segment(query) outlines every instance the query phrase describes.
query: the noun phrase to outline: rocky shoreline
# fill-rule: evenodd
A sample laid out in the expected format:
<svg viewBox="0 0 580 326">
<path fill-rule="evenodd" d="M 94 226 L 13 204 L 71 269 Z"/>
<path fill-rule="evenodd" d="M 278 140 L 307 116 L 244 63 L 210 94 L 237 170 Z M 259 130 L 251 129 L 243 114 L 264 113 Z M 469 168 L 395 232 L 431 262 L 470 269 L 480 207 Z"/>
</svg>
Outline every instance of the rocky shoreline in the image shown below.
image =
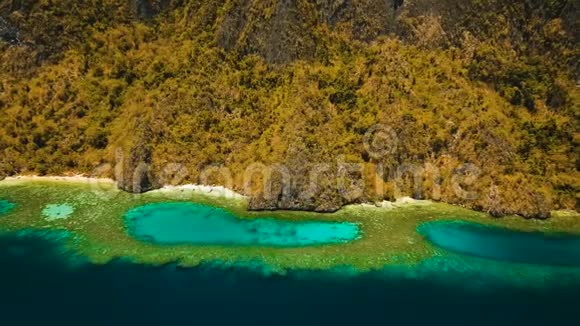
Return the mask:
<svg viewBox="0 0 580 326">
<path fill-rule="evenodd" d="M 199 192 L 206 195 L 236 199 L 246 199 L 248 203 L 247 210 L 252 211 L 298 211 L 326 213 L 333 213 L 347 206 L 358 205 L 365 207 L 374 207 L 386 209 L 390 209 L 398 207 L 402 205 L 422 205 L 433 201 L 428 198 L 416 199 L 408 196 L 400 197 L 393 200 L 388 200 L 370 201 L 360 200 L 349 202 L 344 200 L 340 205 L 330 204 L 323 206 L 314 206 L 312 202 L 304 204 L 299 201 L 267 200 L 260 196 L 251 196 L 223 186 L 215 185 L 210 185 L 188 184 L 172 186 L 168 185 L 152 187 L 145 191 L 128 191 L 117 181 L 111 178 L 102 178 L 88 177 L 82 174 L 75 174 L 66 176 L 47 176 L 29 175 L 11 176 L 0 178 L 0 180 L 13 181 L 50 181 L 77 182 L 88 183 L 92 182 L 105 183 L 113 185 L 119 190 L 131 193 L 142 193 L 151 191 L 168 192 L 185 190 Z M 500 217 L 514 215 L 532 219 L 546 219 L 551 217 L 551 211 L 541 207 L 536 207 L 536 210 L 518 211 L 508 207 L 486 207 L 471 205 L 466 205 L 461 203 L 436 200 L 435 201 L 441 202 L 473 210 L 487 213 L 494 217 Z"/>
</svg>

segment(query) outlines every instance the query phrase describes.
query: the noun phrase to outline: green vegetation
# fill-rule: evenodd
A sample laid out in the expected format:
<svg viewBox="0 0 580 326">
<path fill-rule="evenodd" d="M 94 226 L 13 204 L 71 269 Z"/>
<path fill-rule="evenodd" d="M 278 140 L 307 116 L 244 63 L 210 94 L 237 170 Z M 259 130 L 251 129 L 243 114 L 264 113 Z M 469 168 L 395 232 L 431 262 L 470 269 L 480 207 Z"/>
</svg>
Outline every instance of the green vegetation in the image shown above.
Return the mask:
<svg viewBox="0 0 580 326">
<path fill-rule="evenodd" d="M 198 182 L 199 171 L 207 165 L 226 166 L 234 173 L 234 188 L 242 191 L 244 170 L 252 163 L 285 164 L 295 176 L 307 175 L 306 170 L 319 162 L 335 164 L 337 159 L 365 165 L 365 193 L 349 201 L 324 188 L 315 203 L 298 204 L 297 208 L 331 210 L 349 202 L 393 199 L 393 182 L 374 176 L 373 167 L 381 163 L 387 175 L 400 165 L 411 164 L 439 169 L 441 175 L 434 181 L 425 180 L 423 196 L 503 215 L 515 213 L 531 217 L 545 217 L 551 209 L 578 209 L 578 113 L 577 63 L 579 58 L 575 1 L 493 0 L 394 1 L 356 0 L 285 1 L 229 0 L 202 1 L 112 0 L 0 0 L 0 70 L 0 175 L 92 173 L 96 167 L 113 162 L 120 147 L 132 161 L 146 161 L 159 171 L 169 163 L 184 163 L 189 174 L 178 182 Z M 368 157 L 363 144 L 365 132 L 378 123 L 394 129 L 399 140 L 396 152 L 384 158 Z M 458 199 L 451 185 L 453 175 L 464 164 L 473 164 L 481 170 L 477 182 L 469 186 L 480 195 L 473 200 Z M 379 184 L 387 190 L 382 194 L 374 191 Z M 102 174 L 114 176 L 111 168 Z"/>
</svg>

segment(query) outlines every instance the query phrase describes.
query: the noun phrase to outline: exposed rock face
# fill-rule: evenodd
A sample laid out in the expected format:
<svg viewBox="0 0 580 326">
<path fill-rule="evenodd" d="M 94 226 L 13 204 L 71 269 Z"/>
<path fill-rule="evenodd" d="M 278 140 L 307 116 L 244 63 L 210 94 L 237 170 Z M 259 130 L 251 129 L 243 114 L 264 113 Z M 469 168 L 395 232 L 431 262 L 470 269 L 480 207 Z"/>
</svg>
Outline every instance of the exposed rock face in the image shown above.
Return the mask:
<svg viewBox="0 0 580 326">
<path fill-rule="evenodd" d="M 335 163 L 318 163 L 311 160 L 315 154 L 295 150 L 283 165 L 274 165 L 263 169 L 258 187 L 245 193 L 250 198 L 248 209 L 253 210 L 301 210 L 321 212 L 333 212 L 348 204 L 389 200 L 409 196 L 415 199 L 432 199 L 462 206 L 471 209 L 486 212 L 495 217 L 501 217 L 509 215 L 518 215 L 526 218 L 543 219 L 549 218 L 553 205 L 546 194 L 535 190 L 538 186 L 528 183 L 502 183 L 499 187 L 493 184 L 489 185 L 484 176 L 480 176 L 480 170 L 469 165 L 453 169 L 452 175 L 440 175 L 439 171 L 429 170 L 429 165 L 423 166 L 400 163 L 391 168 L 384 164 L 376 168 L 376 179 L 370 181 L 361 164 Z M 381 186 L 384 192 L 378 196 L 374 191 L 383 181 L 387 182 Z M 432 184 L 426 187 L 430 178 Z M 433 187 L 437 187 L 437 192 L 433 191 Z"/>
<path fill-rule="evenodd" d="M 330 172 L 322 177 L 327 181 L 322 181 L 314 192 L 310 196 L 308 182 L 295 181 L 290 188 L 283 191 L 280 188 L 276 189 L 276 183 L 281 180 L 274 177 L 274 194 L 266 197 L 263 193 L 250 195 L 248 210 L 300 210 L 322 212 L 333 212 L 338 210 L 343 206 L 347 204 L 365 202 L 372 202 L 373 198 L 368 197 L 361 193 L 356 193 L 359 179 L 353 176 L 341 177 L 347 183 L 344 188 L 331 181 L 336 181 L 336 173 Z M 541 219 L 546 219 L 550 217 L 552 204 L 540 193 L 532 191 L 527 193 L 518 193 L 515 199 L 500 198 L 497 193 L 486 200 L 481 201 L 459 202 L 452 198 L 446 198 L 444 201 L 454 204 L 459 204 L 467 208 L 485 212 L 495 217 L 501 217 L 511 215 L 518 215 L 526 218 Z M 354 196 L 350 198 L 344 192 L 353 191 Z M 423 197 L 412 195 L 413 199 L 424 199 Z M 298 180 L 303 179 L 298 176 Z"/>
<path fill-rule="evenodd" d="M 341 191 L 336 183 L 336 167 L 326 167 L 315 172 L 316 177 L 312 176 L 312 171 L 317 171 L 313 163 L 304 162 L 303 166 L 292 171 L 288 170 L 282 173 L 282 170 L 274 171 L 269 180 L 268 191 L 262 191 L 250 195 L 250 199 L 248 205 L 248 209 L 253 210 L 300 210 L 322 212 L 333 212 L 338 210 L 344 205 L 348 203 L 347 199 L 342 196 Z M 313 182 L 308 177 L 312 177 L 317 180 Z M 309 166 L 314 168 L 309 173 Z"/>
<path fill-rule="evenodd" d="M 173 1 L 168 1 L 162 0 L 164 1 L 152 0 L 130 0 L 134 16 L 139 19 L 143 19 L 145 20 L 154 18 L 157 15 L 161 13 L 167 9 L 171 6 Z"/>
<path fill-rule="evenodd" d="M 115 178 L 117 182 L 117 187 L 125 191 L 133 193 L 142 193 L 160 187 L 151 168 L 152 159 L 151 142 L 151 131 L 148 126 L 142 120 L 137 124 L 135 140 L 132 145 L 126 150 L 118 149 L 116 155 Z"/>
<path fill-rule="evenodd" d="M 531 219 L 545 219 L 550 218 L 553 206 L 549 199 L 543 193 L 521 187 L 517 189 L 505 189 L 499 190 L 498 187 L 492 186 L 485 197 L 480 200 L 475 200 L 464 206 L 471 209 L 485 212 L 495 217 L 500 217 L 516 215 Z M 454 203 L 454 200 L 449 200 L 450 203 Z"/>
<path fill-rule="evenodd" d="M 217 43 L 227 50 L 236 50 L 242 54 L 257 54 L 263 57 L 270 63 L 287 63 L 297 59 L 308 59 L 314 57 L 320 44 L 315 27 L 325 24 L 332 29 L 338 28 L 349 33 L 356 39 L 364 41 L 371 41 L 382 35 L 394 34 L 412 43 L 421 45 L 434 46 L 449 44 L 456 45 L 461 42 L 466 32 L 477 37 L 485 37 L 491 29 L 496 28 L 486 23 L 484 14 L 497 11 L 506 6 L 500 1 L 484 1 L 480 3 L 458 0 L 444 0 L 438 1 L 420 0 L 319 0 L 311 2 L 284 0 L 269 2 L 250 0 L 236 0 L 225 12 L 223 19 L 217 23 Z M 539 1 L 520 1 L 512 5 L 518 12 L 517 16 L 523 13 L 527 15 L 543 15 L 549 6 L 545 6 Z M 578 23 L 572 17 L 578 5 L 570 0 L 562 11 L 565 27 L 577 37 Z M 525 43 L 527 35 L 520 30 L 511 28 L 510 36 L 514 41 Z M 522 23 L 515 17 L 506 17 L 515 26 Z"/>
<path fill-rule="evenodd" d="M 144 0 L 134 0 L 132 1 L 133 5 L 133 9 L 135 12 L 136 16 L 143 19 L 147 19 L 153 17 L 155 13 L 154 9 L 150 1 Z"/>
<path fill-rule="evenodd" d="M 252 53 L 260 54 L 270 63 L 286 63 L 301 58 L 312 57 L 315 50 L 315 41 L 308 28 L 313 26 L 314 21 L 309 21 L 303 12 L 304 8 L 300 8 L 298 1 L 288 0 L 278 0 L 272 9 L 273 11 L 271 18 L 261 19 L 249 9 L 261 6 L 261 3 L 248 0 L 237 1 L 237 3 L 225 16 L 217 34 L 218 44 L 228 50 L 237 49 L 241 54 Z"/>
<path fill-rule="evenodd" d="M 0 40 L 13 44 L 17 44 L 20 43 L 18 36 L 18 30 L 15 26 L 11 25 L 8 21 L 1 17 L 0 18 Z"/>
<path fill-rule="evenodd" d="M 254 13 L 263 11 L 264 2 L 249 0 L 238 0 L 226 13 L 217 31 L 217 40 L 219 45 L 228 50 L 237 50 L 242 54 L 255 53 L 260 55 L 270 63 L 287 63 L 297 59 L 306 59 L 315 56 L 317 44 L 317 38 L 314 32 L 315 27 L 323 23 L 333 28 L 342 23 L 348 24 L 354 37 L 360 40 L 369 41 L 377 37 L 397 30 L 396 18 L 403 4 L 402 0 L 387 1 L 381 0 L 368 0 L 364 1 L 346 0 L 319 0 L 311 3 L 289 0 L 278 0 L 271 9 L 271 14 L 264 17 Z"/>
<path fill-rule="evenodd" d="M 133 193 L 142 193 L 156 188 L 153 176 L 148 163 L 145 163 L 143 154 L 140 149 L 134 148 L 130 150 L 125 160 L 125 154 L 121 151 L 118 152 L 117 157 L 117 167 L 115 171 L 115 178 L 117 182 L 117 187 L 122 190 Z"/>
<path fill-rule="evenodd" d="M 248 209 L 253 210 L 303 210 L 321 212 L 333 212 L 338 210 L 345 204 L 364 200 L 361 172 L 355 167 L 335 161 L 326 163 L 320 158 L 316 159 L 319 154 L 300 145 L 300 141 L 296 141 L 289 149 L 288 158 L 283 164 L 269 166 L 265 169 L 257 170 L 262 178 L 256 191 L 249 193 L 250 199 Z"/>
<path fill-rule="evenodd" d="M 532 210 L 517 210 L 512 207 L 508 206 L 493 206 L 495 207 L 490 207 L 484 210 L 486 212 L 495 217 L 501 217 L 513 215 L 518 215 L 526 218 L 533 219 L 546 219 L 550 217 L 551 213 L 549 207 L 536 207 Z"/>
<path fill-rule="evenodd" d="M 339 22 L 347 20 L 352 14 L 353 6 L 353 2 L 350 0 L 317 0 L 315 4 L 321 20 L 329 25 L 334 26 Z"/>
</svg>

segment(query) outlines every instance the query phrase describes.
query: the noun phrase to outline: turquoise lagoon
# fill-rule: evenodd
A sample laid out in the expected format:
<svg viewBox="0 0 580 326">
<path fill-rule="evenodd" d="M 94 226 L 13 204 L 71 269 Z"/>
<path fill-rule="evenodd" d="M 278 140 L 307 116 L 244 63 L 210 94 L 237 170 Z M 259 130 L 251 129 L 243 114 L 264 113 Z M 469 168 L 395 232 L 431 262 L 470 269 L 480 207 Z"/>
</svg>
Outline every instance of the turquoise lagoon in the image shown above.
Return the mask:
<svg viewBox="0 0 580 326">
<path fill-rule="evenodd" d="M 580 236 L 567 234 L 515 231 L 502 228 L 461 221 L 438 221 L 423 224 L 418 227 L 418 232 L 434 245 L 452 252 L 456 252 L 461 254 L 508 262 L 547 265 L 580 266 Z"/>
<path fill-rule="evenodd" d="M 223 209 L 199 204 L 181 202 L 149 204 L 135 208 L 125 214 L 125 218 L 130 234 L 138 239 L 157 244 L 229 245 L 234 246 L 257 246 L 298 247 L 315 245 L 344 243 L 355 240 L 360 237 L 360 231 L 357 224 L 345 222 L 322 222 L 318 221 L 296 222 L 285 221 L 266 218 L 252 219 L 242 219 Z"/>
</svg>

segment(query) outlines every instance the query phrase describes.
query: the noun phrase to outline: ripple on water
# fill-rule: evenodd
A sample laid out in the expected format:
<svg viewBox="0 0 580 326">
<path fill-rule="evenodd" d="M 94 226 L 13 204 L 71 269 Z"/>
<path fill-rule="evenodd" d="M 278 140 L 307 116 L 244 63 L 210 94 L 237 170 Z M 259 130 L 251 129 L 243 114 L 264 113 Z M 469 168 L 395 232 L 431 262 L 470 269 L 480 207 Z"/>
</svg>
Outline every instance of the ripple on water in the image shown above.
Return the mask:
<svg viewBox="0 0 580 326">
<path fill-rule="evenodd" d="M 160 204 L 151 204 L 135 208 L 126 213 L 125 218 L 130 234 L 141 240 L 158 244 L 192 244 L 196 245 L 267 246 L 292 247 L 344 243 L 357 239 L 360 234 L 357 224 L 342 222 L 323 222 L 319 221 L 297 222 L 284 221 L 267 218 L 257 219 L 242 219 L 222 209 L 208 206 L 190 203 L 162 203 Z"/>
<path fill-rule="evenodd" d="M 549 234 L 538 232 L 523 232 L 473 223 L 456 221 L 439 221 L 425 223 L 418 227 L 418 232 L 435 245 L 444 249 L 462 254 L 503 261 L 544 265 L 557 265 L 580 266 L 580 236 L 564 234 Z"/>
</svg>

